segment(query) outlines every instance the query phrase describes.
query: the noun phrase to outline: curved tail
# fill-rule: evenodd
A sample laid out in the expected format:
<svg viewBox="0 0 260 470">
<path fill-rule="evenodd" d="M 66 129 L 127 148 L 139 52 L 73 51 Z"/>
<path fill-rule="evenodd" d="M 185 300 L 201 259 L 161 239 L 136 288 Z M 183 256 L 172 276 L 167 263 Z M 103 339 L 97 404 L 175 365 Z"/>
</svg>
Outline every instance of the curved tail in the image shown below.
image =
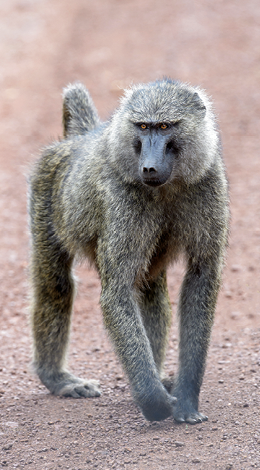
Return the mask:
<svg viewBox="0 0 260 470">
<path fill-rule="evenodd" d="M 74 83 L 76 84 L 68 85 L 63 91 L 63 134 L 65 138 L 79 135 L 83 135 L 97 127 L 100 123 L 98 113 L 88 92 L 84 85 L 80 83 Z"/>
</svg>

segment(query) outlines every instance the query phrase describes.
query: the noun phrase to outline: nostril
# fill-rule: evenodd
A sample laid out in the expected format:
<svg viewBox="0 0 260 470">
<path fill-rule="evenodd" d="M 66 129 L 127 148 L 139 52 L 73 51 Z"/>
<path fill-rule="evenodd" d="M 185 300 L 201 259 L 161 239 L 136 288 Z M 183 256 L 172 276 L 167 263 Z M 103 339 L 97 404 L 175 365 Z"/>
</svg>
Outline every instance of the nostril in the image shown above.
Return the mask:
<svg viewBox="0 0 260 470">
<path fill-rule="evenodd" d="M 149 174 L 156 173 L 156 169 L 152 167 L 150 168 L 143 167 L 143 173 L 147 173 Z"/>
</svg>

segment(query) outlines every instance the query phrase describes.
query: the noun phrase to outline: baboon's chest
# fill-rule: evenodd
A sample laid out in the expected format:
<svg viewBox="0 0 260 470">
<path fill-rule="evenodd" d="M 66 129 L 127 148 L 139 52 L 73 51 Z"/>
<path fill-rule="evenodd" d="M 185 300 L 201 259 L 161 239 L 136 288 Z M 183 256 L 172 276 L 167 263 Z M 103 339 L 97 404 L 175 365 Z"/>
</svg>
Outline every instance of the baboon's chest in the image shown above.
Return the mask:
<svg viewBox="0 0 260 470">
<path fill-rule="evenodd" d="M 163 233 L 156 245 L 155 250 L 152 256 L 150 264 L 149 273 L 149 277 L 153 279 L 157 277 L 161 271 L 165 269 L 170 262 L 174 261 L 175 258 L 177 258 L 178 253 L 180 250 L 180 248 L 177 237 L 176 238 L 170 228 Z"/>
</svg>

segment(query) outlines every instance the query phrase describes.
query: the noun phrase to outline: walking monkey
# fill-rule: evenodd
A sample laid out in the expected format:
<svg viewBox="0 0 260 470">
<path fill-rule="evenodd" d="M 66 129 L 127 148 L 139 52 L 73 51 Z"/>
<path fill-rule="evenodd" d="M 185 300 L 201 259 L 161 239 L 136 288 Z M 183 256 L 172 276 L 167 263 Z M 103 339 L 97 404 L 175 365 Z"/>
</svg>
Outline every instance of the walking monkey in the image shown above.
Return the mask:
<svg viewBox="0 0 260 470">
<path fill-rule="evenodd" d="M 87 257 L 96 267 L 101 279 L 101 305 L 105 324 L 131 385 L 133 396 L 147 420 L 162 420 L 172 415 L 177 422 L 197 423 L 207 419 L 198 409 L 198 399 L 203 377 L 226 245 L 229 218 L 227 184 L 220 148 L 219 138 L 210 101 L 202 90 L 170 79 L 134 86 L 126 91 L 119 107 L 108 122 L 101 123 L 88 92 L 82 84 L 69 85 L 64 91 L 63 112 L 64 140 L 49 145 L 36 165 L 30 181 L 30 209 L 32 240 L 31 274 L 32 286 L 32 324 L 34 343 L 34 363 L 37 374 L 49 390 L 56 395 L 83 397 L 100 396 L 98 382 L 77 378 L 66 370 L 64 364 L 68 343 L 74 292 L 72 265 L 76 254 Z M 179 326 L 179 370 L 171 388 L 163 379 L 163 366 L 171 319 L 171 309 L 167 290 L 166 269 L 181 254 L 185 257 L 187 268 L 181 288 L 178 308 Z"/>
</svg>

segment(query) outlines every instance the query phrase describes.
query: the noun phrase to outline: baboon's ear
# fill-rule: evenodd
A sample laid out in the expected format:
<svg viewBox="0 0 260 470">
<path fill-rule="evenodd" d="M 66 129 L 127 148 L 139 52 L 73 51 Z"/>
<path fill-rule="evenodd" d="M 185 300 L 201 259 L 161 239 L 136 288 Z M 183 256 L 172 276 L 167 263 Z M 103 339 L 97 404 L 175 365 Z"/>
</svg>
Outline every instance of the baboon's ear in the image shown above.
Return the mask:
<svg viewBox="0 0 260 470">
<path fill-rule="evenodd" d="M 201 118 L 204 118 L 206 113 L 206 107 L 202 100 L 199 96 L 197 92 L 195 92 L 192 97 L 190 104 L 192 109 L 194 113 L 198 114 Z"/>
</svg>

